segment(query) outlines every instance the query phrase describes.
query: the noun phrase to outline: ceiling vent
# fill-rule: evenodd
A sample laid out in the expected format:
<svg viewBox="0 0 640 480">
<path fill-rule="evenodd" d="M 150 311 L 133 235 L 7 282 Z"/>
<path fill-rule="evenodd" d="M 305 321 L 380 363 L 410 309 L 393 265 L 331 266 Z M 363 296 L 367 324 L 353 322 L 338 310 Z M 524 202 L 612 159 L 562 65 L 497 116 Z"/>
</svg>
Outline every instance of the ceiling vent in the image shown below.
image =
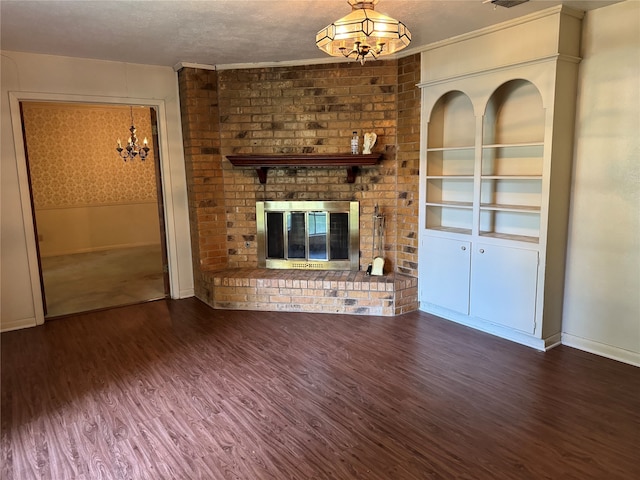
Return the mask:
<svg viewBox="0 0 640 480">
<path fill-rule="evenodd" d="M 500 7 L 510 8 L 526 2 L 530 0 L 486 0 L 482 3 L 490 3 L 496 6 L 502 6 Z"/>
</svg>

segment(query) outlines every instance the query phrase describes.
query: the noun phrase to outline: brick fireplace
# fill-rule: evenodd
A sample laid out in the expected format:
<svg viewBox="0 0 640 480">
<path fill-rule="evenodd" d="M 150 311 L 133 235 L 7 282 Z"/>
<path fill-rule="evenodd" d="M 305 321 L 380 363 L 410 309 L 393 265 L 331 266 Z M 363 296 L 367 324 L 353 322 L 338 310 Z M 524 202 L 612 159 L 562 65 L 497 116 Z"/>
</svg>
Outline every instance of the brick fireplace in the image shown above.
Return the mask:
<svg viewBox="0 0 640 480">
<path fill-rule="evenodd" d="M 229 70 L 181 69 L 178 73 L 187 177 L 196 296 L 216 308 L 231 308 L 359 313 L 393 315 L 417 309 L 417 241 L 420 104 L 419 99 L 419 54 L 397 60 L 368 62 L 363 66 L 353 63 Z M 323 200 L 360 202 L 360 272 L 294 272 L 290 270 L 268 271 L 258 268 L 256 217 L 256 202 Z M 234 167 L 225 156 L 244 154 L 336 154 L 349 152 L 350 133 L 376 132 L 378 139 L 373 152 L 383 153 L 379 164 L 360 168 L 354 182 L 348 183 L 343 168 L 275 168 L 270 170 L 265 183 L 261 184 L 255 169 Z M 387 221 L 385 236 L 385 276 L 372 277 L 363 274 L 372 258 L 373 212 L 376 202 Z"/>
</svg>

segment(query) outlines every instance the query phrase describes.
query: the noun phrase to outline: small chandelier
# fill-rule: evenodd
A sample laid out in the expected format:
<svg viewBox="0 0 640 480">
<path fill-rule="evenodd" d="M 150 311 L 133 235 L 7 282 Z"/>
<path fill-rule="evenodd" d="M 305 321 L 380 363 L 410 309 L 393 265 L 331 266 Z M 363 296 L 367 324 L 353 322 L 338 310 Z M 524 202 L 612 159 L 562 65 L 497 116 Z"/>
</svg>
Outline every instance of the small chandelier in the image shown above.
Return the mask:
<svg viewBox="0 0 640 480">
<path fill-rule="evenodd" d="M 352 12 L 319 31 L 316 36 L 316 45 L 331 56 L 353 57 L 363 65 L 368 57 L 376 60 L 379 56 L 392 54 L 403 49 L 408 46 L 411 40 L 411 35 L 405 24 L 397 20 L 375 11 L 374 7 L 379 0 L 347 0 L 352 8 Z"/>
<path fill-rule="evenodd" d="M 117 145 L 116 149 L 121 158 L 122 158 L 126 161 L 129 159 L 133 160 L 138 154 L 141 160 L 145 160 L 150 149 L 148 146 L 148 141 L 146 137 L 144 138 L 142 147 L 139 146 L 133 119 L 133 107 L 130 107 L 131 119 L 130 136 L 126 145 L 123 149 L 120 138 L 117 141 Z"/>
</svg>

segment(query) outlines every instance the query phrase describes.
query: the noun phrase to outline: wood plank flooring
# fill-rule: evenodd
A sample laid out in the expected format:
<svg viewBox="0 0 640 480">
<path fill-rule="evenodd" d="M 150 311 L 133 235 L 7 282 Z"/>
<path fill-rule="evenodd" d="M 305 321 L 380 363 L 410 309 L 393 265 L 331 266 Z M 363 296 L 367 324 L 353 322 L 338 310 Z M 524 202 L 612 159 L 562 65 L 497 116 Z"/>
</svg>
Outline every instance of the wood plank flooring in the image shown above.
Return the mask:
<svg viewBox="0 0 640 480">
<path fill-rule="evenodd" d="M 167 300 L 68 317 L 31 329 L 1 335 L 1 441 L 2 479 L 154 479 L 368 479 L 640 479 L 640 369 L 563 346 L 544 354 L 416 311 L 394 318 L 294 313 L 215 311 L 195 299 Z"/>
</svg>

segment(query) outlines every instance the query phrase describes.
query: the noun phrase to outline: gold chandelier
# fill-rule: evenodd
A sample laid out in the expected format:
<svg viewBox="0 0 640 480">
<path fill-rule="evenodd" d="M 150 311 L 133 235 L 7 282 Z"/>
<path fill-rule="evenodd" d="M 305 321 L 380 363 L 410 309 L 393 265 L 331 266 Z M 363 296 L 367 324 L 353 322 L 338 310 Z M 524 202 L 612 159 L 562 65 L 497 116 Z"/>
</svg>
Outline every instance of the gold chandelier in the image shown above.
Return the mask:
<svg viewBox="0 0 640 480">
<path fill-rule="evenodd" d="M 138 155 L 141 160 L 145 160 L 150 149 L 148 146 L 148 141 L 146 137 L 144 138 L 142 147 L 138 144 L 138 140 L 136 134 L 136 128 L 134 124 L 133 113 L 133 107 L 130 106 L 131 123 L 130 132 L 130 136 L 126 145 L 123 149 L 120 138 L 117 141 L 117 145 L 116 149 L 121 158 L 125 159 L 125 163 L 129 159 L 134 160 Z"/>
<path fill-rule="evenodd" d="M 347 0 L 352 8 L 352 12 L 319 31 L 316 36 L 316 45 L 331 56 L 353 57 L 363 65 L 368 57 L 376 60 L 379 56 L 392 54 L 401 50 L 408 46 L 411 40 L 411 35 L 405 24 L 397 20 L 375 11 L 374 7 L 379 0 Z"/>
</svg>

